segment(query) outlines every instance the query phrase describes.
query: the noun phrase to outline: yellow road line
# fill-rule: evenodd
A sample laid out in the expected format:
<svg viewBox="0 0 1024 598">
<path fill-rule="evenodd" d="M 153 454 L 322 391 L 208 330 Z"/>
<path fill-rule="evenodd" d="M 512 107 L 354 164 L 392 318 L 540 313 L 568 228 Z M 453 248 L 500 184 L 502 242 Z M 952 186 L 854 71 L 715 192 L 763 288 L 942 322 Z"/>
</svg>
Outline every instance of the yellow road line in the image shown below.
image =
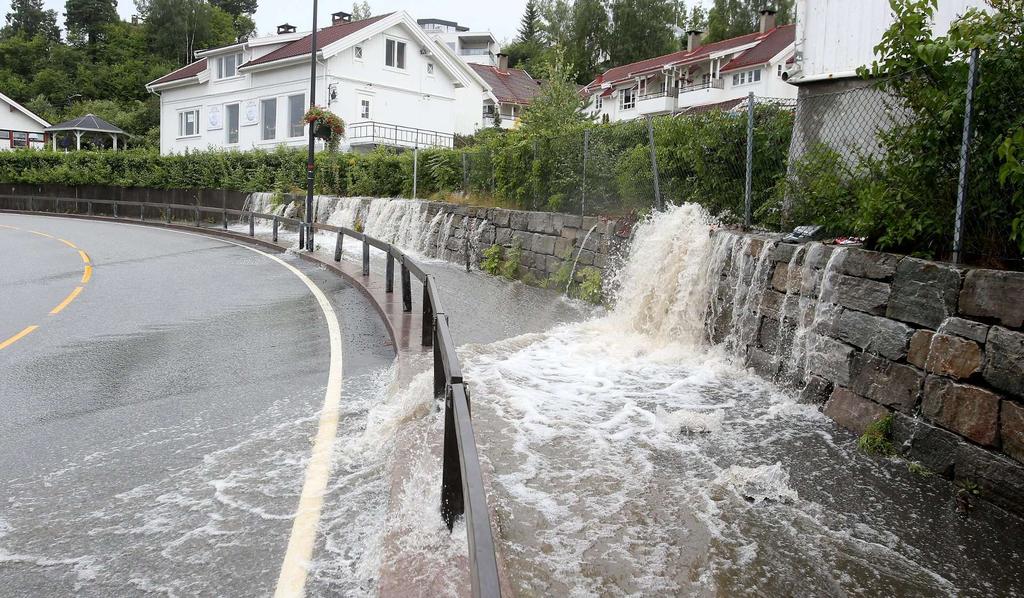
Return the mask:
<svg viewBox="0 0 1024 598">
<path fill-rule="evenodd" d="M 35 324 L 27 327 L 15 335 L 0 343 L 0 351 L 6 348 L 22 338 L 26 336 L 38 328 Z"/>
<path fill-rule="evenodd" d="M 50 239 L 56 238 L 46 233 L 41 232 L 33 230 L 29 230 L 30 233 L 33 234 L 47 238 L 52 238 Z"/>
<path fill-rule="evenodd" d="M 87 264 L 86 264 L 84 268 L 82 277 L 81 282 L 83 284 L 87 283 L 90 279 L 92 274 L 92 266 Z"/>
<path fill-rule="evenodd" d="M 58 240 L 73 249 L 78 249 L 78 247 L 69 241 L 65 240 L 66 239 L 59 238 Z"/>
<path fill-rule="evenodd" d="M 50 315 L 56 314 L 63 310 L 69 304 L 83 291 L 83 287 L 79 286 L 74 289 L 63 301 L 50 311 Z"/>
<path fill-rule="evenodd" d="M 90 260 L 89 256 L 83 251 L 79 250 L 80 257 L 81 257 L 84 263 L 89 264 Z"/>
</svg>

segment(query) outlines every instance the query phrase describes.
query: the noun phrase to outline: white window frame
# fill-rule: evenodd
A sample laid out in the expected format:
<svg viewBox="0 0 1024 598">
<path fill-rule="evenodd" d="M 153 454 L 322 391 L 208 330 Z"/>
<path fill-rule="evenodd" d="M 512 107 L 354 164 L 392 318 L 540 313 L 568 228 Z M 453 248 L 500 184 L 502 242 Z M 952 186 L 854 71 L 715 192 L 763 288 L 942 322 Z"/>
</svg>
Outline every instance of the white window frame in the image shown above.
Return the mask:
<svg viewBox="0 0 1024 598">
<path fill-rule="evenodd" d="M 595 100 L 595 110 L 597 111 L 601 111 L 603 107 L 603 99 L 599 92 Z"/>
<path fill-rule="evenodd" d="M 263 141 L 272 141 L 276 140 L 278 131 L 277 122 L 277 116 L 278 108 L 277 97 L 271 97 L 260 99 L 260 139 Z M 267 124 L 272 121 L 273 123 L 273 134 L 270 138 L 266 136 L 267 130 Z M 267 110 L 267 104 L 273 102 L 273 107 L 272 112 Z"/>
<path fill-rule="evenodd" d="M 398 72 L 407 72 L 408 56 L 408 43 L 404 40 L 398 38 L 388 37 L 385 40 L 385 58 L 384 65 L 386 69 L 392 70 Z M 394 55 L 392 56 L 389 50 L 392 46 L 394 49 Z M 394 64 L 387 64 L 390 59 Z M 401 51 L 399 54 L 399 46 L 401 46 Z"/>
<path fill-rule="evenodd" d="M 742 71 L 734 74 L 733 73 L 732 82 L 733 87 L 738 87 L 753 84 L 761 81 L 761 68 Z"/>
<path fill-rule="evenodd" d="M 639 78 L 637 86 L 637 96 L 641 97 L 647 95 L 647 78 Z"/>
<path fill-rule="evenodd" d="M 777 76 L 781 78 L 783 74 L 784 69 L 784 65 L 783 63 L 779 63 L 776 70 Z"/>
<path fill-rule="evenodd" d="M 364 120 L 371 120 L 372 109 L 371 100 L 369 97 L 361 96 L 359 99 L 359 110 L 360 118 Z"/>
<path fill-rule="evenodd" d="M 630 87 L 628 88 L 624 88 L 620 91 L 619 98 L 620 96 L 619 108 L 624 111 L 636 108 L 637 92 L 636 88 Z M 629 99 L 627 102 L 627 95 Z"/>
<path fill-rule="evenodd" d="M 199 137 L 201 136 L 200 125 L 200 107 L 193 107 L 178 111 L 178 132 L 177 139 L 182 139 Z M 194 133 L 190 134 L 186 134 L 184 128 L 184 118 L 187 113 L 194 113 L 195 117 L 194 124 Z"/>
<path fill-rule="evenodd" d="M 364 49 L 361 44 L 353 46 L 353 59 L 359 62 L 363 62 Z"/>
<path fill-rule="evenodd" d="M 238 67 L 243 63 L 243 55 L 240 51 L 223 55 L 216 57 L 216 80 L 227 80 L 239 78 L 245 75 L 238 72 Z M 224 76 L 224 62 L 228 57 L 232 57 L 234 60 L 234 72 L 232 75 Z"/>
<path fill-rule="evenodd" d="M 435 72 L 435 66 L 433 62 L 427 62 L 426 65 L 426 72 L 427 76 L 432 77 L 434 76 Z"/>
<path fill-rule="evenodd" d="M 226 145 L 238 145 L 240 141 L 241 125 L 241 104 L 237 102 L 224 104 L 224 137 Z M 230 108 L 234 106 L 236 113 L 235 134 L 237 138 L 234 142 L 230 140 L 231 130 L 231 126 L 229 116 Z"/>
<path fill-rule="evenodd" d="M 292 139 L 300 138 L 305 136 L 305 123 L 301 121 L 302 116 L 306 113 L 307 106 L 305 93 L 300 93 L 296 94 L 291 94 L 287 96 L 287 121 L 288 125 L 287 134 L 287 138 Z M 292 121 L 292 100 L 296 97 L 301 98 L 300 105 L 301 113 L 299 116 L 300 121 L 297 123 Z M 300 127 L 298 136 L 293 134 L 293 129 L 298 124 Z"/>
</svg>

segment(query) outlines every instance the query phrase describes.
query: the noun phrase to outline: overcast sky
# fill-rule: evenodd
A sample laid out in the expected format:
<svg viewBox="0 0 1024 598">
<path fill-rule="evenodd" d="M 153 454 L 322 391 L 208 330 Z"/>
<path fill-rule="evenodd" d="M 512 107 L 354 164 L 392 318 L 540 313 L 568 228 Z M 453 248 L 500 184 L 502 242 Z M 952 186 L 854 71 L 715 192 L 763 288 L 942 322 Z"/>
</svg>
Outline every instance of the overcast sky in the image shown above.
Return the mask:
<svg viewBox="0 0 1024 598">
<path fill-rule="evenodd" d="M 369 0 L 373 15 L 398 10 L 407 10 L 415 19 L 432 17 L 455 21 L 474 30 L 490 30 L 499 41 L 511 40 L 515 35 L 527 0 Z M 260 0 L 255 18 L 259 34 L 275 33 L 277 25 L 287 22 L 296 26 L 301 30 L 309 30 L 312 17 L 312 0 Z M 319 0 L 318 19 L 322 27 L 330 23 L 330 13 L 340 11 L 351 12 L 352 2 L 348 0 L 339 1 Z M 127 21 L 135 12 L 134 0 L 119 0 L 119 13 Z M 59 25 L 64 26 L 64 0 L 45 0 L 47 8 L 57 9 Z M 10 0 L 0 0 L 0 15 L 6 15 L 10 9 Z"/>
</svg>

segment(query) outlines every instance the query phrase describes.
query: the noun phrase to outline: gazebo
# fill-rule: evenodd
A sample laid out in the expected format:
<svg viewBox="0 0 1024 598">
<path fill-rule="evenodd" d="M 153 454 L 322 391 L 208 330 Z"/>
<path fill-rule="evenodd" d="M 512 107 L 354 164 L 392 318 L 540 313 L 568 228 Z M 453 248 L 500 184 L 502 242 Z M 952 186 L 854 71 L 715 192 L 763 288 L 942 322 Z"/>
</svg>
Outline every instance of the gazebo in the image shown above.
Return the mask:
<svg viewBox="0 0 1024 598">
<path fill-rule="evenodd" d="M 113 141 L 113 150 L 117 152 L 119 137 L 124 139 L 128 136 L 126 132 L 101 118 L 92 114 L 87 114 L 83 116 L 47 127 L 45 131 L 50 133 L 53 151 L 57 150 L 57 133 L 68 132 L 74 133 L 76 141 L 76 149 L 80 151 L 82 143 L 82 136 L 87 133 L 97 133 L 105 136 L 109 135 Z"/>
</svg>

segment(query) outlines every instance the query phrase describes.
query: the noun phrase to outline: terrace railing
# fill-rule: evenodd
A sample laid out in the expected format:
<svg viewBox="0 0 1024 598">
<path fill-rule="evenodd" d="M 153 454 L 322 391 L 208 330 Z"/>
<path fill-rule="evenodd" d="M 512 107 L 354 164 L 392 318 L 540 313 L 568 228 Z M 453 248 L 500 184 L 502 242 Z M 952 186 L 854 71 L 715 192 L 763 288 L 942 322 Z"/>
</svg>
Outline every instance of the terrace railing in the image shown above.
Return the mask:
<svg viewBox="0 0 1024 598">
<path fill-rule="evenodd" d="M 335 234 L 334 261 L 341 261 L 345 236 L 362 243 L 362 275 L 367 278 L 371 273 L 371 246 L 385 252 L 385 293 L 394 293 L 395 265 L 399 266 L 403 312 L 413 311 L 412 276 L 422 283 L 422 314 L 421 345 L 433 349 L 433 392 L 436 399 L 445 401 L 440 514 L 450 531 L 459 517 L 465 517 L 468 540 L 471 590 L 474 597 L 500 597 L 501 593 L 486 493 L 471 419 L 470 392 L 463 375 L 448 320 L 434 277 L 426 272 L 413 258 L 395 246 L 349 228 L 317 223 L 309 225 L 297 219 L 250 211 L 194 205 L 30 195 L 0 195 L 0 210 L 72 214 L 119 219 L 129 219 L 144 222 L 158 220 L 166 224 L 186 222 L 194 228 L 209 229 L 210 220 L 226 232 L 229 228 L 229 216 L 248 222 L 248 236 L 256 237 L 255 222 L 259 219 L 271 222 L 272 241 L 278 243 L 281 227 L 294 227 L 298 232 L 298 249 L 303 249 L 306 235 L 321 231 Z"/>
<path fill-rule="evenodd" d="M 372 121 L 366 121 L 348 125 L 347 138 L 349 143 L 355 145 L 381 145 L 399 147 L 433 147 L 452 148 L 454 144 L 454 134 Z"/>
</svg>

